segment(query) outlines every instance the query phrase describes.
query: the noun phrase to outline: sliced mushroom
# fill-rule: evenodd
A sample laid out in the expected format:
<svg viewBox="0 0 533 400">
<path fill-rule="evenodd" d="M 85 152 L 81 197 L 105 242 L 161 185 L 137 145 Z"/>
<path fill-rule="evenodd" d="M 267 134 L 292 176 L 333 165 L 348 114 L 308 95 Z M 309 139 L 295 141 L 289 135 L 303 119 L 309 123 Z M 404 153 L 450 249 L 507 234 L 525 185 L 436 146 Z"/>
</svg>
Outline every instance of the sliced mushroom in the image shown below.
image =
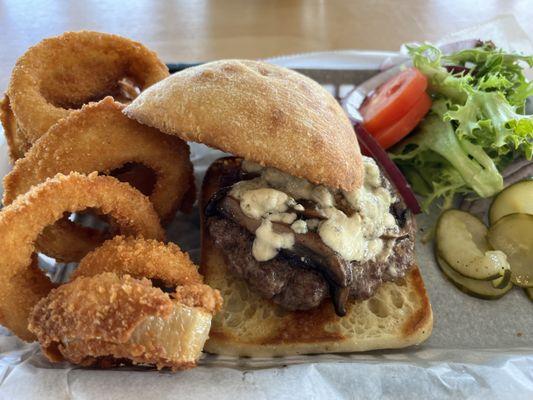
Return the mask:
<svg viewBox="0 0 533 400">
<path fill-rule="evenodd" d="M 346 315 L 346 304 L 347 304 L 350 292 L 350 287 L 334 287 L 332 291 L 332 299 L 335 309 L 337 315 L 342 317 Z"/>
<path fill-rule="evenodd" d="M 324 211 L 319 208 L 316 203 L 310 200 L 300 199 L 302 200 L 298 200 L 298 204 L 302 205 L 305 208 L 302 210 L 298 210 L 293 207 L 293 211 L 300 217 L 308 219 L 326 219 L 326 215 L 325 215 Z"/>
</svg>

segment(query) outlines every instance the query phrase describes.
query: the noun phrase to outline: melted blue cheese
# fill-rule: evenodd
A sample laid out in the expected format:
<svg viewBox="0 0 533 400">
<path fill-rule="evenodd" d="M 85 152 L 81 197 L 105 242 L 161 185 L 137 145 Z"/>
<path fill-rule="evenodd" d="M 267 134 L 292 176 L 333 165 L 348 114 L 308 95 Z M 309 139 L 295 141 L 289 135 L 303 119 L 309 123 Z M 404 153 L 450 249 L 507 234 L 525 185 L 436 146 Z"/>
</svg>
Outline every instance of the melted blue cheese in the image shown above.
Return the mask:
<svg viewBox="0 0 533 400">
<path fill-rule="evenodd" d="M 308 229 L 307 222 L 304 220 L 299 219 L 301 220 L 296 220 L 296 221 L 292 223 L 291 228 L 293 231 L 299 234 L 304 234 L 308 232 Z"/>
<path fill-rule="evenodd" d="M 352 192 L 343 192 L 343 196 L 356 212 L 349 217 L 341 211 L 333 208 L 325 211 L 328 219 L 320 224 L 318 231 L 324 243 L 341 255 L 345 259 L 351 261 L 363 261 L 373 260 L 378 257 L 382 259 L 386 258 L 392 249 L 381 237 L 388 232 L 395 232 L 399 230 L 395 218 L 389 211 L 391 206 L 396 200 L 383 185 L 379 169 L 372 158 L 363 157 L 365 174 L 364 183 L 362 187 Z M 387 254 L 380 254 L 385 250 Z"/>
<path fill-rule="evenodd" d="M 272 227 L 272 222 L 268 219 L 265 218 L 255 232 L 255 237 L 252 248 L 252 253 L 255 259 L 259 261 L 267 261 L 275 257 L 278 253 L 280 249 L 289 249 L 293 247 L 294 243 L 294 235 L 289 233 L 279 233 L 274 231 Z"/>
<path fill-rule="evenodd" d="M 278 233 L 273 230 L 272 222 L 281 222 L 290 225 L 297 219 L 296 213 L 286 212 L 290 207 L 297 208 L 298 205 L 293 198 L 281 191 L 268 187 L 264 187 L 264 183 L 259 179 L 236 183 L 229 194 L 236 198 L 240 201 L 240 207 L 244 214 L 249 217 L 255 219 L 262 219 L 262 223 L 255 232 L 255 237 L 252 248 L 252 253 L 255 259 L 259 261 L 267 261 L 275 257 L 280 249 L 289 249 L 293 247 L 294 243 L 294 235 L 289 233 Z"/>
<path fill-rule="evenodd" d="M 396 200 L 384 186 L 378 166 L 371 158 L 363 157 L 365 174 L 364 186 L 352 192 L 342 192 L 344 199 L 355 211 L 350 217 L 337 208 L 335 202 L 335 191 L 322 185 L 315 185 L 304 179 L 291 176 L 273 168 L 264 168 L 254 163 L 244 161 L 243 169 L 248 172 L 260 173 L 259 177 L 235 184 L 229 194 L 239 200 L 242 211 L 249 217 L 262 220 L 261 226 L 256 230 L 253 248 L 253 256 L 259 261 L 266 261 L 275 257 L 280 249 L 291 249 L 294 244 L 294 235 L 289 233 L 279 234 L 272 229 L 272 221 L 280 221 L 290 225 L 295 233 L 305 233 L 311 230 L 316 231 L 324 243 L 346 260 L 351 261 L 385 260 L 392 250 L 391 242 L 380 238 L 387 232 L 397 232 L 399 228 L 394 217 L 389 211 L 390 207 Z M 323 220 L 296 220 L 296 214 L 289 209 L 301 211 L 302 206 L 296 202 L 301 199 L 312 200 L 327 217 Z"/>
<path fill-rule="evenodd" d="M 273 214 L 284 213 L 288 208 L 288 204 L 289 196 L 281 191 L 270 188 L 261 188 L 244 191 L 240 196 L 240 206 L 243 212 L 250 218 L 257 219 L 269 214 Z"/>
</svg>

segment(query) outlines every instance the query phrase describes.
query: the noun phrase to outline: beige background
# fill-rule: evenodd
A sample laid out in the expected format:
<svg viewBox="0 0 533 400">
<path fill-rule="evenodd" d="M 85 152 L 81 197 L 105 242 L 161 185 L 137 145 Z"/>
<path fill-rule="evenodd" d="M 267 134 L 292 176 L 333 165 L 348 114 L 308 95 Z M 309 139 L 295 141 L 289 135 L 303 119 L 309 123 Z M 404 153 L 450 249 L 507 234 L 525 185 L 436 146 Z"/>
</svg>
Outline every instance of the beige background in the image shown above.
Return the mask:
<svg viewBox="0 0 533 400">
<path fill-rule="evenodd" d="M 46 1 L 0 0 L 0 91 L 5 89 L 14 62 L 28 47 L 45 37 L 58 34 L 66 30 L 92 29 L 117 33 L 139 40 L 158 52 L 165 61 L 198 61 L 229 57 L 258 58 L 300 52 L 349 48 L 364 49 L 397 50 L 401 43 L 413 40 L 435 40 L 442 36 L 491 19 L 503 14 L 513 14 L 527 33 L 532 34 L 533 0 L 436 0 L 432 1 L 414 0 L 379 0 L 375 1 L 323 0 L 256 1 L 252 0 L 187 0 L 153 1 L 148 0 L 68 1 L 50 0 Z"/>
</svg>

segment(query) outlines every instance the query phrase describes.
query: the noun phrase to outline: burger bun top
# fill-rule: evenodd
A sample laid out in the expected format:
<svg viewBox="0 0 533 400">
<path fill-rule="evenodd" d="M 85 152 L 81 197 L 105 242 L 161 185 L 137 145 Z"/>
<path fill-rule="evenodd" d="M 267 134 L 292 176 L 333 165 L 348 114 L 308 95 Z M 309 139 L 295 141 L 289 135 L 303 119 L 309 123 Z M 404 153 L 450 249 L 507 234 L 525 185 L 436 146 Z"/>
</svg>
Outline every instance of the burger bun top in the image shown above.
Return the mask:
<svg viewBox="0 0 533 400">
<path fill-rule="evenodd" d="M 148 88 L 124 110 L 126 115 L 146 125 L 154 127 L 168 134 L 176 135 L 187 141 L 199 142 L 265 166 L 274 167 L 292 175 L 306 179 L 315 184 L 322 184 L 332 188 L 353 191 L 362 185 L 364 175 L 362 158 L 356 137 L 350 122 L 334 97 L 316 82 L 292 70 L 262 62 L 247 60 L 221 60 L 182 70 Z"/>
</svg>

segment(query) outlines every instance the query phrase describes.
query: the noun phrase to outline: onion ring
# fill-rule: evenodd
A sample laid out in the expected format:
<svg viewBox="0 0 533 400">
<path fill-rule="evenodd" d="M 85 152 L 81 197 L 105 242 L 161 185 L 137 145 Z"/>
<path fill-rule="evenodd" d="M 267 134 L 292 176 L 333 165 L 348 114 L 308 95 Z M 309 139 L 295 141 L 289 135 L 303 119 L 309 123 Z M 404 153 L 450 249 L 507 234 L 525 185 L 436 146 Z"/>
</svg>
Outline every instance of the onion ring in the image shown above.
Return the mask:
<svg viewBox="0 0 533 400">
<path fill-rule="evenodd" d="M 29 49 L 17 62 L 13 71 L 9 88 L 0 108 L 0 121 L 3 125 L 9 148 L 12 162 L 21 157 L 31 147 L 32 143 L 60 119 L 68 115 L 72 108 L 79 108 L 82 104 L 102 98 L 106 95 L 113 95 L 117 100 L 128 103 L 142 90 L 169 75 L 168 69 L 156 55 L 141 44 L 116 35 L 87 31 L 68 32 L 56 37 L 46 39 Z M 10 104 L 9 93 L 15 96 L 17 105 Z M 135 85 L 140 84 L 139 91 Z M 14 115 L 13 109 L 18 110 Z"/>
<path fill-rule="evenodd" d="M 200 307 L 213 314 L 217 312 L 220 308 L 222 300 L 218 292 L 203 284 L 203 278 L 199 273 L 197 267 L 190 259 L 187 253 L 182 252 L 176 244 L 171 243 L 165 244 L 151 239 L 116 236 L 84 257 L 70 278 L 71 281 L 83 276 L 88 277 L 97 275 L 106 272 L 112 272 L 118 275 L 128 274 L 136 278 L 147 278 L 167 290 L 174 291 L 172 297 L 191 307 Z"/>
<path fill-rule="evenodd" d="M 9 98 L 6 95 L 0 102 L 0 123 L 2 124 L 9 150 L 9 156 L 13 164 L 18 159 L 24 156 L 25 152 L 31 147 L 31 144 L 27 142 L 24 136 L 18 127 L 16 121 L 9 104 Z"/>
<path fill-rule="evenodd" d="M 13 169 L 4 179 L 4 204 L 10 204 L 17 196 L 26 192 L 33 186 L 58 173 L 67 174 L 72 171 L 83 173 L 99 172 L 108 173 L 130 162 L 139 163 L 155 171 L 156 179 L 150 199 L 163 224 L 172 219 L 178 207 L 189 204 L 187 197 L 194 194 L 192 165 L 189 158 L 189 149 L 187 144 L 178 138 L 166 135 L 155 129 L 147 127 L 127 118 L 122 112 L 124 106 L 116 102 L 109 96 L 97 103 L 89 103 L 57 123 L 33 145 L 23 158 L 17 161 Z M 79 261 L 88 251 L 93 249 L 106 239 L 105 233 L 89 228 L 85 228 L 65 219 L 52 226 L 48 227 L 38 241 L 38 247 L 40 251 L 63 262 Z"/>
<path fill-rule="evenodd" d="M 148 279 L 137 280 L 129 275 L 119 276 L 108 272 L 90 277 L 80 277 L 51 291 L 49 295 L 38 302 L 30 315 L 29 328 L 36 335 L 46 356 L 52 361 L 60 361 L 66 359 L 73 363 L 86 366 L 93 365 L 108 367 L 122 364 L 126 360 L 135 364 L 147 364 L 156 365 L 158 369 L 168 367 L 174 370 L 194 367 L 199 358 L 210 329 L 212 314 L 201 308 L 187 306 L 152 285 Z"/>
<path fill-rule="evenodd" d="M 101 99 L 107 95 L 117 95 L 121 89 L 120 81 L 126 78 L 136 83 L 143 90 L 168 76 L 168 69 L 155 54 L 140 43 L 115 35 L 89 31 L 67 32 L 56 37 L 46 39 L 31 48 L 18 59 L 13 70 L 7 93 L 18 127 L 28 143 L 33 143 L 54 124 L 85 103 Z"/>
<path fill-rule="evenodd" d="M 89 207 L 99 209 L 103 214 L 112 216 L 121 234 L 132 236 L 142 235 L 149 238 L 164 239 L 164 232 L 160 225 L 158 217 L 147 197 L 129 185 L 121 182 L 112 177 L 98 176 L 94 173 L 87 176 L 76 173 L 72 173 L 67 176 L 60 174 L 36 186 L 0 211 L 0 323 L 27 342 L 36 338 L 27 328 L 29 314 L 34 305 L 50 290 L 51 285 L 47 277 L 38 269 L 31 267 L 35 248 L 34 243 L 43 228 L 62 218 L 64 212 L 77 212 Z"/>
<path fill-rule="evenodd" d="M 82 259 L 77 268 L 70 277 L 71 281 L 82 276 L 88 277 L 107 272 L 113 272 L 120 275 L 128 274 L 136 278 L 144 278 L 160 281 L 167 287 L 174 287 L 182 285 L 197 284 L 203 283 L 203 278 L 199 273 L 196 266 L 190 259 L 187 253 L 182 252 L 176 244 L 172 243 L 165 244 L 151 239 L 116 236 L 112 239 L 107 241 L 101 246 L 89 253 Z"/>
<path fill-rule="evenodd" d="M 221 309 L 222 299 L 218 291 L 202 283 L 203 279 L 186 253 L 181 252 L 178 246 L 172 243 L 166 244 L 150 239 L 116 236 L 87 255 L 66 284 L 53 291 L 36 305 L 30 316 L 29 330 L 36 334 L 44 352 L 51 361 L 67 360 L 73 363 L 84 365 L 115 366 L 126 360 L 135 364 L 154 364 L 159 368 L 185 369 L 195 366 L 208 335 L 212 316 Z M 174 292 L 169 294 L 153 287 L 157 284 Z"/>
</svg>

